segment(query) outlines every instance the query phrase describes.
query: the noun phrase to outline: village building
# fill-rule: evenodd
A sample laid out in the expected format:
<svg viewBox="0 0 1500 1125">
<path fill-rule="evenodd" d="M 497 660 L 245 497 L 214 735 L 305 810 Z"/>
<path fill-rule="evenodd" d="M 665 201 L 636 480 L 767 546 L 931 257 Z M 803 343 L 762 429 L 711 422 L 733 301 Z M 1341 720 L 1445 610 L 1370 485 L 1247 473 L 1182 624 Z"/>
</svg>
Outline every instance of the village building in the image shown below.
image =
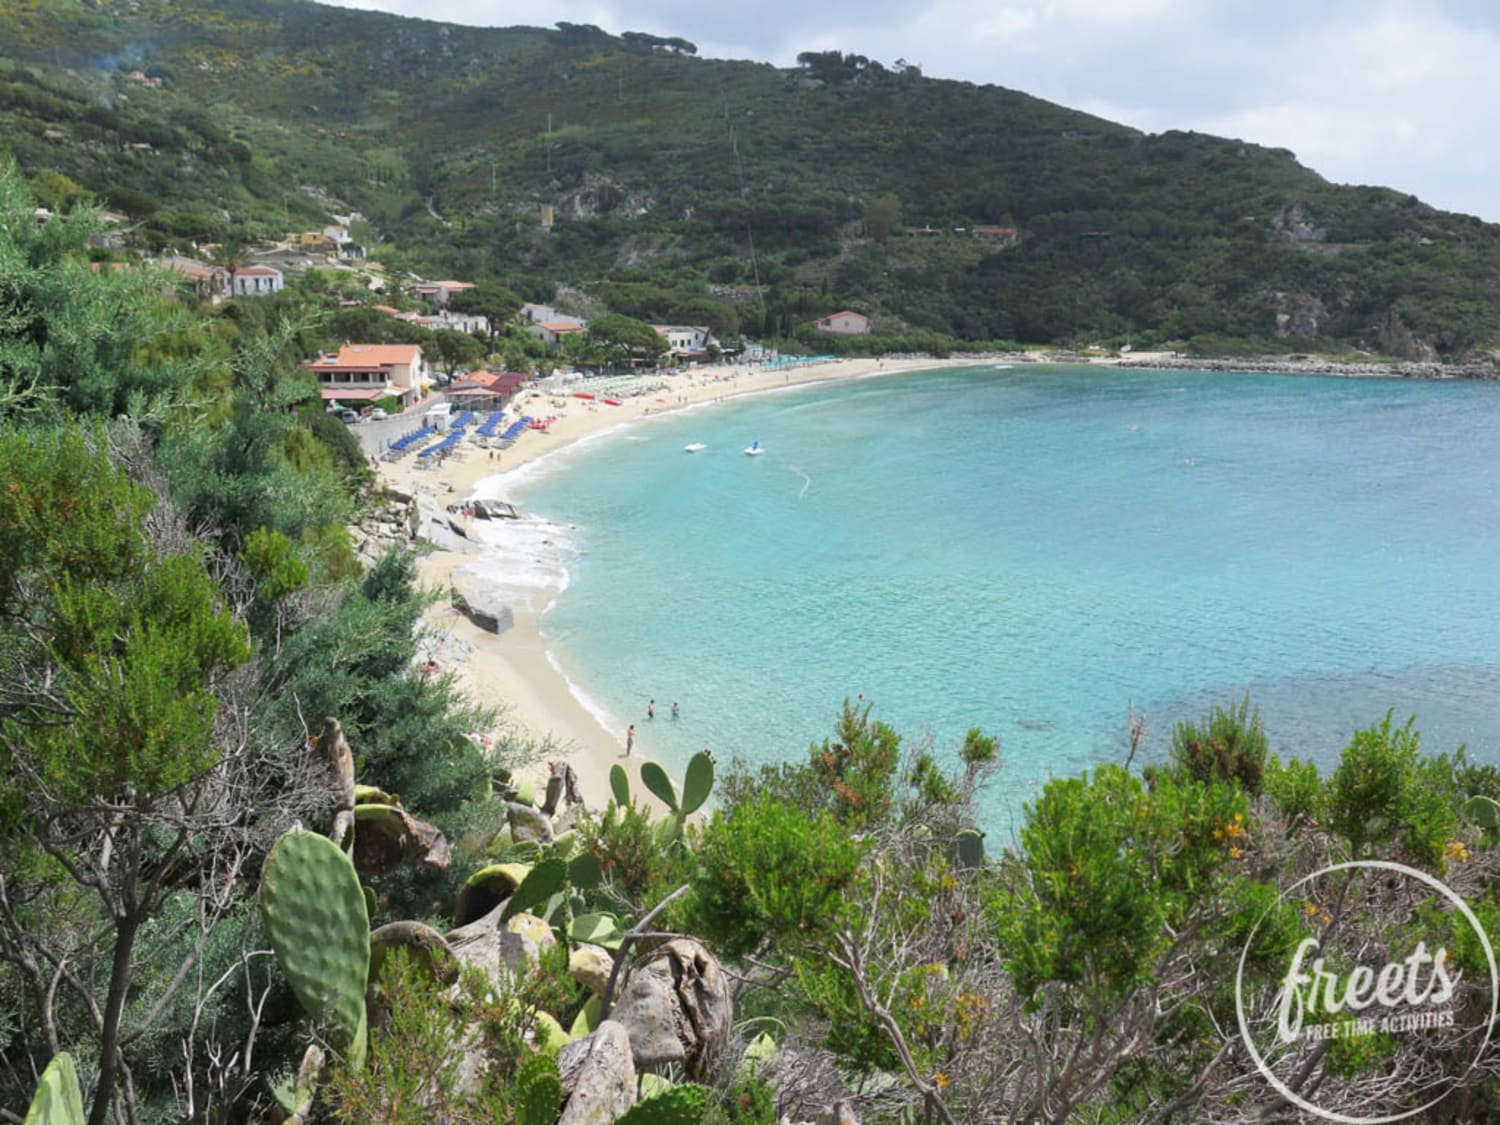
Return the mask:
<svg viewBox="0 0 1500 1125">
<path fill-rule="evenodd" d="M 285 286 L 284 273 L 275 267 L 263 265 L 256 265 L 235 269 L 230 276 L 230 295 L 236 297 L 264 296 L 280 292 Z"/>
<path fill-rule="evenodd" d="M 720 346 L 707 326 L 653 325 L 653 329 L 666 340 L 668 347 L 668 356 L 674 361 L 685 364 L 710 361 Z"/>
<path fill-rule="evenodd" d="M 820 331 L 842 334 L 869 334 L 871 330 L 871 319 L 861 313 L 844 310 L 814 321 L 814 327 Z"/>
<path fill-rule="evenodd" d="M 455 293 L 469 290 L 475 287 L 474 283 L 462 282 L 449 280 L 447 281 L 427 282 L 419 283 L 413 287 L 414 294 L 420 299 L 441 305 L 445 305 Z"/>
<path fill-rule="evenodd" d="M 586 321 L 580 318 L 560 313 L 555 307 L 547 305 L 528 302 L 523 304 L 519 310 L 521 317 L 534 324 L 545 323 L 554 323 L 569 324 L 581 327 L 586 327 Z"/>
<path fill-rule="evenodd" d="M 188 281 L 199 298 L 207 300 L 224 295 L 228 291 L 230 278 L 229 271 L 189 257 L 170 255 L 155 260 L 155 265 L 181 275 Z"/>
<path fill-rule="evenodd" d="M 1019 238 L 1019 232 L 1017 228 L 1008 226 L 976 226 L 972 228 L 972 236 L 978 239 L 1006 243 L 1015 243 Z"/>
<path fill-rule="evenodd" d="M 540 322 L 529 325 L 527 331 L 552 347 L 560 347 L 568 336 L 586 331 L 586 322 L 570 318 L 566 320 Z"/>
<path fill-rule="evenodd" d="M 450 400 L 460 400 L 467 408 L 480 409 L 498 409 L 511 399 L 530 377 L 526 372 L 495 372 L 481 370 L 471 372 L 450 384 L 446 391 L 446 397 Z"/>
<path fill-rule="evenodd" d="M 323 402 L 368 403 L 387 396 L 397 399 L 403 407 L 410 406 L 424 396 L 432 385 L 431 369 L 418 344 L 351 345 L 346 343 L 335 356 L 324 356 L 306 366 L 317 377 Z"/>
</svg>

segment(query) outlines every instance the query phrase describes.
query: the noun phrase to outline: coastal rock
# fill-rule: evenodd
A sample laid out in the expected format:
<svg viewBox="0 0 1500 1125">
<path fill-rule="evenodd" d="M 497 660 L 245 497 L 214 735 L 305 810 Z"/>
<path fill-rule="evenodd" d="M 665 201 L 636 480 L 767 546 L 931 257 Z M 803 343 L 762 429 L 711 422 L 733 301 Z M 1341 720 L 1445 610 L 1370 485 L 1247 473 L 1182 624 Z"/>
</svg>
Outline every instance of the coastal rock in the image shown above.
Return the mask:
<svg viewBox="0 0 1500 1125">
<path fill-rule="evenodd" d="M 1274 334 L 1278 337 L 1294 337 L 1304 339 L 1311 339 L 1317 336 L 1320 324 L 1327 314 L 1324 303 L 1315 296 L 1307 293 L 1276 292 L 1271 295 L 1274 303 Z"/>
<path fill-rule="evenodd" d="M 451 577 L 450 598 L 452 606 L 480 628 L 498 634 L 510 628 L 514 622 L 512 609 L 502 601 L 503 593 L 481 577 L 463 569 L 456 569 Z"/>
<path fill-rule="evenodd" d="M 536 966 L 541 952 L 556 945 L 556 939 L 547 923 L 533 914 L 521 913 L 507 920 L 499 934 L 499 958 L 511 970 L 528 970 Z"/>
<path fill-rule="evenodd" d="M 508 502 L 491 498 L 473 498 L 463 504 L 448 504 L 447 509 L 450 513 L 457 514 L 466 506 L 473 518 L 486 520 L 499 519 L 522 519 L 523 515 L 520 510 Z"/>
<path fill-rule="evenodd" d="M 553 816 L 563 798 L 565 790 L 565 779 L 563 775 L 554 771 L 547 779 L 541 812 L 548 817 Z"/>
<path fill-rule="evenodd" d="M 1301 202 L 1287 207 L 1282 208 L 1272 217 L 1272 227 L 1275 234 L 1286 241 L 1299 243 L 1324 241 L 1327 237 L 1326 229 L 1317 226 L 1307 208 Z"/>
<path fill-rule="evenodd" d="M 594 996 L 602 996 L 613 967 L 613 960 L 608 951 L 599 946 L 581 942 L 571 949 L 567 974 L 573 980 L 584 985 Z"/>
<path fill-rule="evenodd" d="M 491 984 L 498 988 L 503 982 L 499 918 L 504 906 L 503 902 L 475 921 L 448 931 L 444 936 L 452 953 L 465 968 L 478 968 Z"/>
<path fill-rule="evenodd" d="M 554 833 L 551 821 L 538 810 L 522 804 L 511 802 L 506 805 L 507 822 L 513 842 L 519 844 L 526 843 L 549 844 L 554 841 Z"/>
<path fill-rule="evenodd" d="M 697 1079 L 712 1071 L 732 1033 L 733 1007 L 727 980 L 714 957 L 696 939 L 678 938 L 646 954 L 629 971 L 612 1015 L 628 1032 L 636 1067 L 646 1067 L 680 1062 L 690 1078 Z"/>
<path fill-rule="evenodd" d="M 635 1102 L 636 1073 L 630 1040 L 624 1026 L 612 1020 L 605 1020 L 588 1036 L 565 1045 L 557 1056 L 563 1091 L 568 1100 L 557 1125 L 607 1125 L 623 1115 Z"/>
</svg>

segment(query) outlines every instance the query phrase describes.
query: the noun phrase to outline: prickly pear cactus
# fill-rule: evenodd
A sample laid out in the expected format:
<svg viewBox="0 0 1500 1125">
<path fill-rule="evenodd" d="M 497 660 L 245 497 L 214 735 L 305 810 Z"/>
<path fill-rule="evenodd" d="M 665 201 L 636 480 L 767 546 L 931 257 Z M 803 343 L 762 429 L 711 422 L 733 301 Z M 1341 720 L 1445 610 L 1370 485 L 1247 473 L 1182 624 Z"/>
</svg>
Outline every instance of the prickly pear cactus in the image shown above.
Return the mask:
<svg viewBox="0 0 1500 1125">
<path fill-rule="evenodd" d="M 707 751 L 700 751 L 691 758 L 685 771 L 681 801 L 681 811 L 683 815 L 690 815 L 702 807 L 708 798 L 714 782 L 714 769 L 712 756 Z"/>
<path fill-rule="evenodd" d="M 529 911 L 548 902 L 551 897 L 561 891 L 567 883 L 567 864 L 560 859 L 547 859 L 534 866 L 515 890 L 502 912 L 501 920 L 505 921 L 519 913 Z"/>
<path fill-rule="evenodd" d="M 1477 795 L 1468 799 L 1463 808 L 1465 815 L 1483 828 L 1492 831 L 1500 828 L 1500 804 L 1493 799 L 1482 795 Z"/>
<path fill-rule="evenodd" d="M 671 812 L 676 813 L 680 811 L 679 799 L 674 785 L 664 769 L 657 762 L 642 762 L 640 773 L 641 779 L 646 788 L 666 805 Z"/>
<path fill-rule="evenodd" d="M 972 871 L 982 867 L 985 857 L 984 832 L 971 828 L 959 831 L 954 840 L 952 854 L 957 867 Z"/>
<path fill-rule="evenodd" d="M 516 1125 L 555 1125 L 562 1101 L 562 1088 L 556 1058 L 550 1055 L 536 1055 L 527 1060 L 521 1067 L 516 1078 Z"/>
<path fill-rule="evenodd" d="M 75 1064 L 69 1053 L 63 1052 L 53 1057 L 43 1073 L 25 1119 L 25 1125 L 84 1125 L 85 1119 Z"/>
<path fill-rule="evenodd" d="M 668 1090 L 653 1095 L 639 1102 L 618 1119 L 616 1125 L 695 1125 L 703 1120 L 707 1110 L 707 1097 L 702 1086 L 687 1084 L 675 1086 Z"/>
<path fill-rule="evenodd" d="M 279 838 L 266 861 L 260 894 L 261 911 L 275 956 L 306 1012 L 330 1027 L 332 1043 L 358 1068 L 365 1058 L 366 1022 L 365 996 L 370 956 L 370 929 L 364 893 L 350 858 L 325 837 L 296 828 Z"/>
<path fill-rule="evenodd" d="M 631 802 L 631 796 L 628 776 L 622 765 L 616 763 L 611 766 L 609 775 L 610 785 L 613 798 L 615 804 L 622 807 L 628 806 Z"/>
</svg>

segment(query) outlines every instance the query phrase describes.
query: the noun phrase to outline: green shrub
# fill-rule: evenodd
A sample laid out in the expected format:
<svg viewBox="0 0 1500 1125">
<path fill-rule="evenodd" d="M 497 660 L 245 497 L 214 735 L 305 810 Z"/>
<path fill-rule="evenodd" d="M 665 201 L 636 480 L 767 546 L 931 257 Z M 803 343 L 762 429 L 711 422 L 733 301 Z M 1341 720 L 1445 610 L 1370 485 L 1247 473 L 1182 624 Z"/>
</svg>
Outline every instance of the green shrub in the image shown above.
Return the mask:
<svg viewBox="0 0 1500 1125">
<path fill-rule="evenodd" d="M 689 929 L 702 935 L 724 954 L 733 957 L 752 953 L 768 942 L 793 950 L 836 927 L 843 907 L 843 892 L 853 883 L 866 847 L 827 811 L 811 818 L 768 793 L 739 804 L 730 814 L 716 813 L 696 848 L 697 875 L 684 912 Z"/>
<path fill-rule="evenodd" d="M 1247 695 L 1237 707 L 1225 708 L 1215 705 L 1203 726 L 1187 721 L 1179 722 L 1173 731 L 1171 762 L 1195 781 L 1205 782 L 1217 780 L 1233 781 L 1252 793 L 1260 791 L 1268 744 L 1258 709 L 1252 711 Z"/>
</svg>

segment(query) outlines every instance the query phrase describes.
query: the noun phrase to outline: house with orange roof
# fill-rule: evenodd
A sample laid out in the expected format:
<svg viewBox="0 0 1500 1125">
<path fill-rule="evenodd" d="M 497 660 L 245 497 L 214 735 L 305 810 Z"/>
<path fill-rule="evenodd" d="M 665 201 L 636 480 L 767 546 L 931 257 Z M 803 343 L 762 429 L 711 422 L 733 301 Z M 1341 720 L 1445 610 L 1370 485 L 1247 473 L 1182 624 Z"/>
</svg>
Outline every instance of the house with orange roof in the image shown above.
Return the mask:
<svg viewBox="0 0 1500 1125">
<path fill-rule="evenodd" d="M 413 404 L 426 394 L 432 383 L 430 364 L 423 356 L 420 345 L 406 344 L 351 345 L 346 343 L 335 356 L 324 356 L 308 364 L 308 368 L 318 379 L 324 402 L 370 402 L 386 396 L 397 398 L 404 407 Z"/>
<path fill-rule="evenodd" d="M 1019 232 L 1017 228 L 1009 226 L 999 226 L 983 225 L 972 227 L 972 233 L 973 237 L 983 240 L 1000 242 L 1010 244 L 1019 240 Z"/>
</svg>

